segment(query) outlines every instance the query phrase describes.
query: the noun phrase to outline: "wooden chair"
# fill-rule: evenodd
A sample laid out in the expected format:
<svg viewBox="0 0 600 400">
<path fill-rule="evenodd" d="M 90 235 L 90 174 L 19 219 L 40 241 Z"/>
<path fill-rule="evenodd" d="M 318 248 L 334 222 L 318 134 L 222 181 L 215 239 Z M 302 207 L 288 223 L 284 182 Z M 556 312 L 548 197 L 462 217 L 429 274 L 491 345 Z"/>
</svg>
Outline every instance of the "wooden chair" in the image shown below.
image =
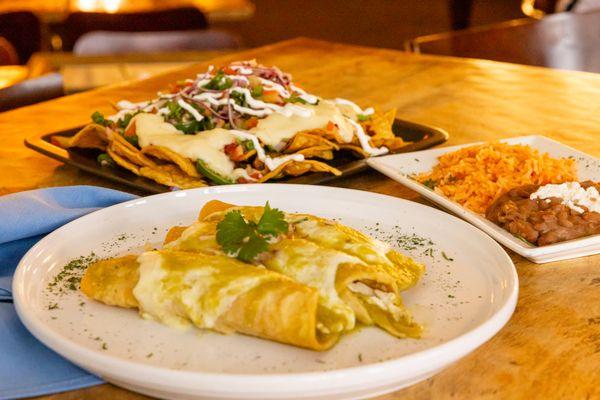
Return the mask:
<svg viewBox="0 0 600 400">
<path fill-rule="evenodd" d="M 240 47 L 240 39 L 226 32 L 211 30 L 201 31 L 180 31 L 158 32 L 111 32 L 99 31 L 87 33 L 76 41 L 73 51 L 76 55 L 111 55 L 129 53 L 147 53 L 181 51 L 235 49 Z"/>
<path fill-rule="evenodd" d="M 25 64 L 33 53 L 41 50 L 42 45 L 41 22 L 32 12 L 11 12 L 0 14 L 0 35 L 10 42 L 15 49 L 20 63 Z"/>
<path fill-rule="evenodd" d="M 541 20 L 521 19 L 509 21 L 503 23 L 460 31 L 424 36 L 405 42 L 405 49 L 412 52 L 484 59 L 547 67 L 594 72 L 600 72 L 600 11 L 586 13 L 561 13 L 550 15 Z"/>
<path fill-rule="evenodd" d="M 154 31 L 174 31 L 199 30 L 207 28 L 207 20 L 201 11 L 193 7 L 183 7 L 185 8 L 170 9 L 151 12 L 133 13 L 116 13 L 118 14 L 77 12 L 69 15 L 61 27 L 62 47 L 64 51 L 71 51 L 79 38 L 86 33 L 94 31 L 143 32 Z"/>
</svg>

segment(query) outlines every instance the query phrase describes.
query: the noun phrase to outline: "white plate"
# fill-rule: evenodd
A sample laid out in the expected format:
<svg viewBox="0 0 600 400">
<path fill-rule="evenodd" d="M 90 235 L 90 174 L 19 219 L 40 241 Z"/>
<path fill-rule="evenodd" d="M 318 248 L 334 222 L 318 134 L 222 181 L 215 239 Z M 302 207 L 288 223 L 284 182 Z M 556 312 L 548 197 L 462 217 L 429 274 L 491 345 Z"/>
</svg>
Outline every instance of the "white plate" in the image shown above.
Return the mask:
<svg viewBox="0 0 600 400">
<path fill-rule="evenodd" d="M 438 162 L 438 157 L 446 153 L 477 144 L 483 143 L 479 142 L 456 146 L 367 159 L 368 164 L 375 169 L 410 188 L 435 203 L 456 214 L 479 228 L 510 249 L 536 263 L 543 263 L 596 254 L 600 253 L 600 234 L 579 239 L 543 246 L 532 246 L 517 238 L 507 231 L 488 220 L 482 215 L 469 210 L 459 204 L 436 192 L 411 178 L 416 174 L 430 171 Z M 600 160 L 584 153 L 543 136 L 532 135 L 502 140 L 500 141 L 511 144 L 524 144 L 555 157 L 571 157 L 576 160 L 578 171 L 578 177 L 580 181 L 589 180 L 600 181 Z"/>
<path fill-rule="evenodd" d="M 24 324 L 38 339 L 69 360 L 115 384 L 150 395 L 167 398 L 254 399 L 332 399 L 363 398 L 395 390 L 425 379 L 464 356 L 492 337 L 510 318 L 517 300 L 518 280 L 513 264 L 502 248 L 487 236 L 463 221 L 435 209 L 404 200 L 365 192 L 316 186 L 267 184 L 216 187 L 169 193 L 138 199 L 95 212 L 68 224 L 49 235 L 31 249 L 18 266 L 13 285 L 15 306 Z M 49 293 L 46 286 L 69 260 L 93 251 L 100 256 L 112 256 L 139 249 L 145 243 L 159 243 L 169 226 L 193 222 L 202 204 L 211 199 L 246 205 L 263 205 L 268 199 L 272 206 L 288 211 L 300 211 L 336 219 L 380 237 L 414 233 L 431 239 L 436 245 L 419 247 L 409 252 L 428 266 L 423 280 L 403 296 L 414 317 L 427 328 L 422 339 L 399 340 L 375 328 L 364 328 L 343 338 L 332 350 L 320 353 L 236 334 L 227 336 L 195 330 L 181 332 L 140 318 L 135 311 L 106 306 L 86 299 L 77 290 L 61 295 Z"/>
</svg>

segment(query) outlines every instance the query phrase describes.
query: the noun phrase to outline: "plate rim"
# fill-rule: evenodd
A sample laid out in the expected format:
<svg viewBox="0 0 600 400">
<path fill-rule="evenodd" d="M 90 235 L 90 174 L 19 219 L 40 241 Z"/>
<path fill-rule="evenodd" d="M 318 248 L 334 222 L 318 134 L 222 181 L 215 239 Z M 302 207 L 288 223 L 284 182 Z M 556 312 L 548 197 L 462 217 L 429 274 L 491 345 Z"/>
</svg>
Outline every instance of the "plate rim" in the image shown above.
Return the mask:
<svg viewBox="0 0 600 400">
<path fill-rule="evenodd" d="M 181 371 L 122 359 L 87 348 L 65 338 L 59 333 L 46 327 L 45 323 L 35 317 L 35 311 L 25 300 L 25 271 L 27 260 L 50 240 L 68 230 L 70 225 L 93 214 L 109 212 L 140 200 L 135 199 L 99 210 L 77 219 L 52 232 L 33 246 L 20 261 L 13 279 L 13 288 L 14 303 L 18 316 L 26 327 L 36 338 L 56 352 L 87 370 L 75 357 L 81 356 L 102 369 L 106 369 L 110 364 L 113 369 L 132 368 L 141 369 L 139 376 L 144 377 L 132 379 L 138 382 L 147 382 L 148 377 L 161 376 L 163 386 L 176 381 L 181 389 L 197 388 L 208 382 L 215 385 L 224 384 L 235 380 L 246 387 L 237 389 L 220 387 L 219 393 L 238 393 L 244 390 L 269 384 L 285 382 L 288 388 L 306 383 L 327 382 L 333 383 L 352 375 L 368 375 L 372 382 L 376 382 L 375 374 L 384 370 L 393 370 L 399 366 L 409 364 L 418 365 L 447 354 L 454 349 L 461 348 L 460 355 L 452 357 L 448 363 L 462 358 L 489 340 L 501 330 L 511 318 L 517 303 L 519 288 L 518 274 L 512 260 L 501 246 L 480 230 L 461 219 L 429 206 L 396 197 L 361 190 L 321 186 L 284 184 L 257 185 L 247 184 L 240 185 L 206 187 L 153 195 L 142 199 L 173 196 L 183 192 L 204 192 L 203 195 L 221 193 L 268 190 L 273 187 L 277 190 L 299 189 L 304 190 L 319 190 L 325 192 L 350 192 L 360 196 L 374 197 L 387 201 L 399 201 L 418 208 L 425 207 L 430 212 L 453 219 L 496 249 L 498 255 L 504 259 L 505 267 L 511 288 L 502 304 L 486 320 L 464 333 L 443 343 L 414 353 L 389 360 L 371 363 L 364 365 L 321 371 L 293 373 L 259 374 L 220 373 L 197 371 Z M 348 388 L 353 385 L 347 381 L 343 387 Z M 379 380 L 387 376 L 381 374 Z"/>
<path fill-rule="evenodd" d="M 452 212 L 484 232 L 503 245 L 536 263 L 544 263 L 578 257 L 577 254 L 570 254 L 574 251 L 581 250 L 591 246 L 600 246 L 600 235 L 594 235 L 543 246 L 532 246 L 512 240 L 513 235 L 501 227 L 494 225 L 495 229 L 481 221 L 484 217 L 443 196 L 411 178 L 410 176 L 390 166 L 386 161 L 396 158 L 410 157 L 430 152 L 441 152 L 435 157 L 470 146 L 486 143 L 485 141 L 480 141 L 433 149 L 427 149 L 408 153 L 388 155 L 366 160 L 369 166 L 398 182 L 417 192 L 424 197 L 443 208 Z M 548 142 L 561 147 L 577 155 L 593 159 L 600 163 L 600 159 L 552 139 L 542 135 L 526 135 L 501 139 L 500 142 L 516 142 L 528 140 L 538 140 Z M 590 254 L 580 254 L 584 256 Z"/>
</svg>

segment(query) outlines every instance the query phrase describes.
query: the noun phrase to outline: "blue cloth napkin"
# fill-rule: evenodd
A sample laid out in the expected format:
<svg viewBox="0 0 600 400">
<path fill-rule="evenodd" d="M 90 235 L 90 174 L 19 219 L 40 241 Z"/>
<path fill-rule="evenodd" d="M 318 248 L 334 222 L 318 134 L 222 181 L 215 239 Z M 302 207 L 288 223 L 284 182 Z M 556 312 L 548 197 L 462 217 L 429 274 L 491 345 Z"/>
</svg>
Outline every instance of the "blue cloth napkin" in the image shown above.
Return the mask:
<svg viewBox="0 0 600 400">
<path fill-rule="evenodd" d="M 26 329 L 18 318 L 11 300 L 11 283 L 14 270 L 22 256 L 38 241 L 46 234 L 79 217 L 107 206 L 133 199 L 134 195 L 104 188 L 88 186 L 73 186 L 35 190 L 0 196 L 0 400 L 36 396 L 81 388 L 102 383 L 99 378 L 84 371 L 67 361 L 35 339 Z"/>
</svg>

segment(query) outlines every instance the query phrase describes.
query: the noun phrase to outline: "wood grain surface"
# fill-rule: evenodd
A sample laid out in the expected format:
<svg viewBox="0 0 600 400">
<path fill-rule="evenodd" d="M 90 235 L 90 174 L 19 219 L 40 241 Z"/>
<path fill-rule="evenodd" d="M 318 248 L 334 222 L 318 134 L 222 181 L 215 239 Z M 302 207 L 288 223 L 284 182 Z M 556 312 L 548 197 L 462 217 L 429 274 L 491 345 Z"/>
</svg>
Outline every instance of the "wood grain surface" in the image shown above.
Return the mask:
<svg viewBox="0 0 600 400">
<path fill-rule="evenodd" d="M 372 105 L 382 108 L 396 107 L 400 118 L 442 127 L 450 132 L 449 145 L 530 134 L 542 134 L 598 157 L 600 153 L 600 75 L 561 71 L 476 60 L 406 54 L 398 51 L 357 47 L 304 39 L 298 39 L 215 59 L 217 64 L 239 59 L 256 58 L 259 62 L 276 65 L 291 73 L 305 89 L 325 97 L 345 97 L 365 106 Z M 432 378 L 409 388 L 384 396 L 379 400 L 406 399 L 589 399 L 600 398 L 600 255 L 541 265 L 536 265 L 510 252 L 517 267 L 520 279 L 520 293 L 516 312 L 505 328 L 490 341 L 459 362 Z M 166 76 L 95 90 L 0 114 L 0 194 L 41 187 L 77 184 L 92 184 L 123 189 L 39 155 L 25 148 L 22 143 L 25 136 L 65 129 L 85 123 L 93 111 L 110 112 L 109 103 L 122 99 L 143 100 L 171 81 L 190 76 L 205 69 L 209 63 L 201 63 Z M 356 188 L 424 202 L 417 194 L 372 171 L 335 182 L 335 186 Z M 106 384 L 91 388 L 43 397 L 47 399 L 142 399 L 142 396 Z"/>
</svg>

